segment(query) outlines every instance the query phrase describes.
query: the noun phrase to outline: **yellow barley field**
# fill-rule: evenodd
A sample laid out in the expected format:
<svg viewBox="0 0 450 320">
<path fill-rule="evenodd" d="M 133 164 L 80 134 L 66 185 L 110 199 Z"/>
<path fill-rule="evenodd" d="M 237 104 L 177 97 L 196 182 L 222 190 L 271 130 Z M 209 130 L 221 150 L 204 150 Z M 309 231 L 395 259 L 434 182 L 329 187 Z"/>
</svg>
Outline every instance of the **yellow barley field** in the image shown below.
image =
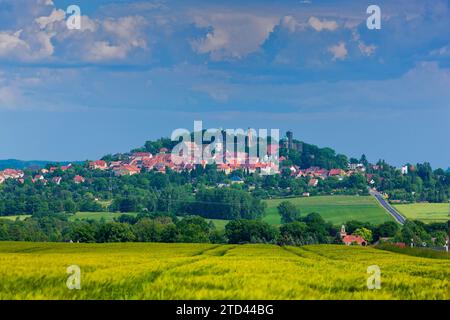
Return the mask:
<svg viewBox="0 0 450 320">
<path fill-rule="evenodd" d="M 371 248 L 324 245 L 298 247 L 281 247 L 270 245 L 161 244 L 145 243 L 112 244 L 18 243 L 2 242 L 0 246 L 0 299 L 443 299 L 450 300 L 450 260 L 419 258 Z M 375 264 L 381 269 L 381 289 L 369 290 L 367 286 L 367 267 Z M 79 265 L 81 272 L 81 289 L 69 290 L 66 284 L 69 275 L 66 271 L 70 265 Z"/>
</svg>

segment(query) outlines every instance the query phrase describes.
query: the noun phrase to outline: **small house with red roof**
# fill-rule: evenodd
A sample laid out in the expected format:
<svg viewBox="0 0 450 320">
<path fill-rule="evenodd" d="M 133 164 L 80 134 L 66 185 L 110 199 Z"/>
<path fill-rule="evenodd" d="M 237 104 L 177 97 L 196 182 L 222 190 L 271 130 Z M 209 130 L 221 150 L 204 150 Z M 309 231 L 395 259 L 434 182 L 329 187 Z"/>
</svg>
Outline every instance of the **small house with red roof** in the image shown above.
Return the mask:
<svg viewBox="0 0 450 320">
<path fill-rule="evenodd" d="M 85 182 L 85 178 L 79 175 L 76 175 L 73 180 L 76 184 L 84 183 Z"/>
<path fill-rule="evenodd" d="M 92 170 L 104 170 L 108 169 L 108 165 L 107 165 L 106 161 L 102 160 L 98 160 L 89 163 L 89 168 Z"/>
</svg>

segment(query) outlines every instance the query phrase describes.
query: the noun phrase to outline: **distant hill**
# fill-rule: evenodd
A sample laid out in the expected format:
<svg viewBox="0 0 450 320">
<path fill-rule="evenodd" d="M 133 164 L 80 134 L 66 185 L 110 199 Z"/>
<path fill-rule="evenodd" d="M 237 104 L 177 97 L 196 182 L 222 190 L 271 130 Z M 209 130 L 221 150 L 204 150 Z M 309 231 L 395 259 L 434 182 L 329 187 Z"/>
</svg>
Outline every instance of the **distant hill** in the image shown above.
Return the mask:
<svg viewBox="0 0 450 320">
<path fill-rule="evenodd" d="M 66 165 L 70 163 L 77 163 L 75 162 L 66 162 L 48 161 L 34 160 L 26 161 L 14 159 L 9 159 L 5 160 L 0 160 L 0 170 L 3 170 L 7 168 L 19 169 L 34 168 L 42 168 L 46 166 L 47 164 L 52 163 L 58 163 L 62 165 Z"/>
</svg>

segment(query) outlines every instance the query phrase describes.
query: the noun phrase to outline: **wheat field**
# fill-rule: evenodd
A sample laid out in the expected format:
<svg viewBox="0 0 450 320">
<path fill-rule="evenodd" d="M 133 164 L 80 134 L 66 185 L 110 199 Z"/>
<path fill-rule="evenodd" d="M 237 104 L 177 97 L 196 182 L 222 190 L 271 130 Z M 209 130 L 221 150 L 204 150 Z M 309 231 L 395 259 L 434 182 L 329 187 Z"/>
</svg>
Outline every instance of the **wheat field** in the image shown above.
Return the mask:
<svg viewBox="0 0 450 320">
<path fill-rule="evenodd" d="M 322 245 L 299 247 L 281 247 L 270 245 L 161 244 L 144 243 L 114 244 L 24 243 L 1 242 L 0 247 L 0 299 L 299 299 L 450 299 L 450 261 L 409 256 L 371 248 Z M 378 265 L 381 271 L 381 289 L 369 290 L 367 286 L 367 267 L 371 265 Z M 80 289 L 69 290 L 66 284 L 68 278 L 67 267 L 77 265 L 81 269 Z"/>
</svg>

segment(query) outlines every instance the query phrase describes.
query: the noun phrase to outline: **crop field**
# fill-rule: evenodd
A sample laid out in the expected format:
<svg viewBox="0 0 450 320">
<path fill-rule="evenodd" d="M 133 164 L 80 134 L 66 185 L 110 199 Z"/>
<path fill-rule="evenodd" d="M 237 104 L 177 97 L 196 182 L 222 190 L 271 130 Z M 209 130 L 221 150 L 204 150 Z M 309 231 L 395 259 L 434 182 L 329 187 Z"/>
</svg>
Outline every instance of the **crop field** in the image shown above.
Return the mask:
<svg viewBox="0 0 450 320">
<path fill-rule="evenodd" d="M 424 223 L 441 222 L 445 222 L 450 220 L 450 203 L 414 203 L 412 204 L 404 204 L 394 205 L 395 208 L 408 219 L 417 220 L 423 221 Z"/>
<path fill-rule="evenodd" d="M 450 260 L 430 259 L 405 255 L 367 247 L 351 247 L 335 245 L 323 245 L 299 247 L 280 247 L 272 245 L 150 244 L 136 243 L 98 244 L 40 243 L 20 243 L 2 242 L 0 246 L 0 299 L 446 299 L 450 299 Z M 367 268 L 372 265 L 378 265 L 381 271 L 381 289 L 369 290 L 367 286 Z M 66 283 L 69 276 L 66 271 L 70 265 L 77 265 L 81 270 L 81 289 L 68 290 Z"/>
<path fill-rule="evenodd" d="M 263 219 L 270 224 L 277 225 L 281 223 L 281 218 L 277 211 L 277 207 L 281 201 L 287 200 L 291 202 L 299 208 L 303 217 L 312 212 L 317 212 L 327 221 L 331 222 L 335 225 L 339 225 L 350 220 L 355 220 L 377 224 L 387 221 L 394 221 L 392 217 L 379 205 L 373 197 L 369 196 L 345 196 L 337 195 L 335 196 L 299 197 L 295 198 L 266 200 L 268 206 L 266 212 L 266 217 Z"/>
</svg>

